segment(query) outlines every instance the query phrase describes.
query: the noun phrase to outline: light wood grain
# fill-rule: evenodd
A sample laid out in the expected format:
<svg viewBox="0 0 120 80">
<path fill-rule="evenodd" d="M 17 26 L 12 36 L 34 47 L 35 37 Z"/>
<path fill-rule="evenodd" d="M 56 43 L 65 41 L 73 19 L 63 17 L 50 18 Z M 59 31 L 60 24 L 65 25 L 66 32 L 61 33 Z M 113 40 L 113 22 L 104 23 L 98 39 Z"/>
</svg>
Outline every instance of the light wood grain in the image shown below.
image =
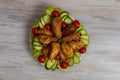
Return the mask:
<svg viewBox="0 0 120 80">
<path fill-rule="evenodd" d="M 0 80 L 120 80 L 120 0 L 0 0 Z M 35 61 L 32 56 L 29 49 L 29 35 L 31 30 L 31 26 L 34 22 L 38 20 L 41 15 L 44 14 L 44 10 L 50 5 L 54 5 L 62 8 L 65 10 L 69 11 L 71 15 L 75 18 L 80 20 L 85 26 L 86 30 L 87 30 L 91 37 L 90 41 L 90 45 L 87 53 L 82 58 L 81 64 L 73 66 L 68 72 L 54 71 L 46 71 L 42 66 L 41 68 L 40 64 Z"/>
</svg>

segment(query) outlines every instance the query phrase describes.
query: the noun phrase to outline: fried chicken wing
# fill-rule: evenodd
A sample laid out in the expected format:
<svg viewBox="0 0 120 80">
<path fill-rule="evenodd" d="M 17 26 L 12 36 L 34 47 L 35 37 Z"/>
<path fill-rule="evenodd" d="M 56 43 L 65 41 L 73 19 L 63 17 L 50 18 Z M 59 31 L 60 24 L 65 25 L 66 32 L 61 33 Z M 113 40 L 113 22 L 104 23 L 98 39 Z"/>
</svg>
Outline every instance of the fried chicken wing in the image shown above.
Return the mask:
<svg viewBox="0 0 120 80">
<path fill-rule="evenodd" d="M 44 28 L 45 29 L 40 29 L 38 33 L 41 34 L 43 34 L 49 36 L 53 36 L 53 35 L 51 31 Z"/>
<path fill-rule="evenodd" d="M 75 32 L 76 31 L 76 27 L 75 29 L 74 25 L 70 25 L 66 27 L 63 31 L 63 35 L 68 35 Z"/>
<path fill-rule="evenodd" d="M 79 36 L 80 38 L 80 33 L 75 32 L 71 34 L 63 37 L 62 40 L 66 42 L 74 40 L 76 40 L 74 41 L 78 40 Z"/>
<path fill-rule="evenodd" d="M 51 46 L 45 46 L 43 49 L 43 54 L 46 58 L 48 56 L 51 48 L 49 47 Z"/>
<path fill-rule="evenodd" d="M 62 50 L 60 50 L 59 55 L 62 60 L 66 60 L 66 56 L 64 54 Z"/>
<path fill-rule="evenodd" d="M 84 42 L 80 41 L 71 41 L 68 43 L 71 48 L 75 51 L 77 51 L 81 48 L 85 46 Z"/>
<path fill-rule="evenodd" d="M 54 37 L 52 37 L 45 35 L 39 35 L 39 40 L 41 44 L 42 42 L 43 46 L 46 46 L 53 41 L 57 41 L 58 40 Z"/>
<path fill-rule="evenodd" d="M 51 61 L 57 56 L 60 50 L 60 44 L 56 42 L 52 42 L 54 43 L 51 43 L 51 47 L 50 58 Z"/>
<path fill-rule="evenodd" d="M 59 39 L 62 37 L 61 26 L 62 22 L 62 18 L 59 16 L 55 18 L 54 17 L 52 24 L 52 30 L 58 40 Z"/>
<path fill-rule="evenodd" d="M 65 54 L 66 58 L 70 58 L 74 55 L 73 50 L 68 44 L 69 43 L 63 42 L 61 46 L 62 48 L 63 53 Z"/>
</svg>

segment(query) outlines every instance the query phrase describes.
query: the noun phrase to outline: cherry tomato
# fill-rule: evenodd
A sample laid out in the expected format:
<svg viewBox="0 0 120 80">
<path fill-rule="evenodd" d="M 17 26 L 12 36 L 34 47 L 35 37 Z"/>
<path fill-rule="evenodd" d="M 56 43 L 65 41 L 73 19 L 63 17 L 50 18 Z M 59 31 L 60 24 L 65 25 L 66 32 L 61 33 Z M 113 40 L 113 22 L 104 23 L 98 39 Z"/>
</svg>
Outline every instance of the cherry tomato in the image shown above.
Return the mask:
<svg viewBox="0 0 120 80">
<path fill-rule="evenodd" d="M 68 63 L 64 61 L 65 62 L 61 62 L 60 65 L 61 68 L 67 68 L 68 64 Z"/>
<path fill-rule="evenodd" d="M 49 23 L 47 23 L 47 25 L 46 23 L 44 27 L 48 30 L 52 29 L 51 28 L 51 24 Z"/>
<path fill-rule="evenodd" d="M 63 30 L 67 25 L 67 23 L 66 22 L 62 22 L 62 26 L 61 24 L 62 28 Z"/>
<path fill-rule="evenodd" d="M 55 58 L 56 60 L 60 60 L 60 56 L 57 55 Z"/>
<path fill-rule="evenodd" d="M 73 23 L 73 25 L 77 28 L 79 28 L 80 24 L 81 23 L 77 20 L 76 19 Z"/>
<path fill-rule="evenodd" d="M 59 16 L 59 12 L 55 10 L 52 12 L 52 16 L 53 18 Z"/>
<path fill-rule="evenodd" d="M 86 52 L 86 48 L 84 47 L 82 48 L 78 51 L 82 54 L 84 54 Z"/>
<path fill-rule="evenodd" d="M 45 56 L 44 55 L 40 55 L 38 58 L 38 60 L 40 63 L 44 63 L 45 61 Z"/>
<path fill-rule="evenodd" d="M 33 28 L 32 31 L 33 34 L 36 35 L 38 34 L 39 30 L 38 28 Z"/>
</svg>

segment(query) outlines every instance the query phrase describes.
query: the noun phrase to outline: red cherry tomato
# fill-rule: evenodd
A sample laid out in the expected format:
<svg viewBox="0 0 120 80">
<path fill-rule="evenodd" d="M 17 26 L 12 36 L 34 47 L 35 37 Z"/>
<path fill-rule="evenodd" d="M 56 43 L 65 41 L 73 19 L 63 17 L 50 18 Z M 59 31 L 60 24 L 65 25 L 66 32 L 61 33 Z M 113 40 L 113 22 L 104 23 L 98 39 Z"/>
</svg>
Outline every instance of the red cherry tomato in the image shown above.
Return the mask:
<svg viewBox="0 0 120 80">
<path fill-rule="evenodd" d="M 52 16 L 53 18 L 59 16 L 59 12 L 55 10 L 52 12 Z"/>
<path fill-rule="evenodd" d="M 33 34 L 36 35 L 38 34 L 39 30 L 38 28 L 33 28 L 32 31 Z"/>
<path fill-rule="evenodd" d="M 84 54 L 86 52 L 86 48 L 84 47 L 82 48 L 78 51 L 82 54 Z"/>
<path fill-rule="evenodd" d="M 77 28 L 79 28 L 80 24 L 81 23 L 77 20 L 76 19 L 73 23 L 73 25 Z"/>
<path fill-rule="evenodd" d="M 52 29 L 51 28 L 51 24 L 49 23 L 47 23 L 47 25 L 46 23 L 44 27 L 48 30 Z"/>
<path fill-rule="evenodd" d="M 65 62 L 61 62 L 60 65 L 61 68 L 67 68 L 68 64 L 69 63 L 67 63 L 64 61 Z"/>
<path fill-rule="evenodd" d="M 67 23 L 66 22 L 62 22 L 62 26 L 61 24 L 62 28 L 63 30 L 67 25 Z"/>
<path fill-rule="evenodd" d="M 38 58 L 38 60 L 40 63 L 44 63 L 45 61 L 45 56 L 44 55 L 40 55 Z"/>
<path fill-rule="evenodd" d="M 57 55 L 55 58 L 56 60 L 60 60 L 60 56 Z"/>
</svg>

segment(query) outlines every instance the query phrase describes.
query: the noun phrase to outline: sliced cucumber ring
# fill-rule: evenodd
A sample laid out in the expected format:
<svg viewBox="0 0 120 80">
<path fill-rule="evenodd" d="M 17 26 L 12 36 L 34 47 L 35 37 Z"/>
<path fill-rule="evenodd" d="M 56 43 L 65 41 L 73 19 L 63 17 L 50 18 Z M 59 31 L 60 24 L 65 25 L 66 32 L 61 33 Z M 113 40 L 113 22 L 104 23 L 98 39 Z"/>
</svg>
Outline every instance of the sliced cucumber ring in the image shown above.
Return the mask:
<svg viewBox="0 0 120 80">
<path fill-rule="evenodd" d="M 51 69 L 56 62 L 57 61 L 53 60 L 52 61 L 49 59 L 48 59 L 45 65 L 46 69 L 49 69 L 47 70 Z"/>
<path fill-rule="evenodd" d="M 60 15 L 61 17 L 66 16 L 68 16 L 70 14 L 66 11 L 62 12 Z"/>
<path fill-rule="evenodd" d="M 46 9 L 46 13 L 47 15 L 51 15 L 51 13 L 55 10 L 55 6 L 51 6 Z"/>
<path fill-rule="evenodd" d="M 66 21 L 65 20 L 68 16 L 66 16 L 66 15 L 62 17 L 62 21 Z"/>
<path fill-rule="evenodd" d="M 50 69 L 54 70 L 57 69 L 58 64 L 58 60 L 57 62 L 56 60 L 52 68 Z"/>
<path fill-rule="evenodd" d="M 40 18 L 42 19 L 40 19 L 43 26 L 45 25 L 45 22 L 43 17 Z"/>
<path fill-rule="evenodd" d="M 81 39 L 81 42 L 82 40 L 85 44 L 86 45 L 90 44 L 89 43 L 89 41 L 85 39 Z"/>
<path fill-rule="evenodd" d="M 80 62 L 80 58 L 75 55 L 73 56 L 74 62 L 75 64 L 79 64 Z"/>
<path fill-rule="evenodd" d="M 87 34 L 87 31 L 84 29 L 83 29 L 79 31 L 82 35 L 85 34 Z"/>
<path fill-rule="evenodd" d="M 68 18 L 65 18 L 64 22 L 68 23 L 66 24 L 71 24 L 73 21 L 70 17 L 66 17 Z"/>
<path fill-rule="evenodd" d="M 40 27 L 39 26 L 39 22 L 37 22 L 33 24 L 32 28 Z"/>
<path fill-rule="evenodd" d="M 34 37 L 33 41 L 38 42 L 39 42 L 39 40 L 38 36 L 34 36 Z"/>
<path fill-rule="evenodd" d="M 43 46 L 38 42 L 33 42 L 33 45 L 36 46 Z"/>
<path fill-rule="evenodd" d="M 73 66 L 74 65 L 74 61 L 73 57 L 71 58 L 70 59 L 68 63 L 69 66 Z"/>
<path fill-rule="evenodd" d="M 34 46 L 34 49 L 38 50 L 42 50 L 44 48 L 41 46 Z"/>
<path fill-rule="evenodd" d="M 40 53 L 38 52 L 34 54 L 33 55 L 36 61 L 37 59 L 38 61 L 38 57 L 40 56 Z"/>
<path fill-rule="evenodd" d="M 81 55 L 80 52 L 76 51 L 78 52 L 75 52 L 75 54 L 79 59 Z"/>
<path fill-rule="evenodd" d="M 39 27 L 42 28 L 44 27 L 41 21 L 39 23 Z"/>
<path fill-rule="evenodd" d="M 88 34 L 84 34 L 80 37 L 83 39 L 89 40 L 89 35 Z"/>
<path fill-rule="evenodd" d="M 51 21 L 51 17 L 49 15 L 45 15 L 44 14 L 43 19 L 45 23 L 46 25 L 46 23 L 50 23 Z"/>
</svg>

